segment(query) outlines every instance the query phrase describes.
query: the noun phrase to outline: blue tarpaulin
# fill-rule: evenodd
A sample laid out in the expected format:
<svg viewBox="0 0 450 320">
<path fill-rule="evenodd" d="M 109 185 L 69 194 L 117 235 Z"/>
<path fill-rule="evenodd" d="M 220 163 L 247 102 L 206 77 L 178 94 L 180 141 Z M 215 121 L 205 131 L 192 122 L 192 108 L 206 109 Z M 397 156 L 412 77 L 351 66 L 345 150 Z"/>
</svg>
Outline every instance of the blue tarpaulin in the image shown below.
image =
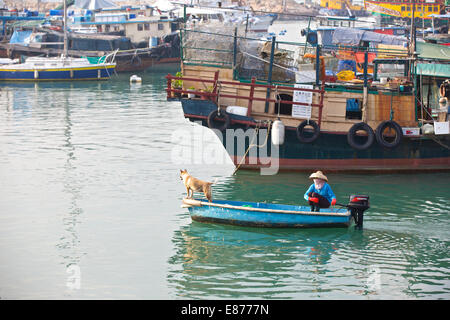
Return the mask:
<svg viewBox="0 0 450 320">
<path fill-rule="evenodd" d="M 395 45 L 406 46 L 408 42 L 406 38 L 400 36 L 396 36 L 378 33 L 359 29 L 353 28 L 337 28 L 334 32 L 332 42 L 336 45 L 343 45 L 356 46 L 360 45 L 360 41 L 365 41 L 377 44 L 381 43 L 382 44 Z"/>
<path fill-rule="evenodd" d="M 28 45 L 30 42 L 30 37 L 32 33 L 32 30 L 27 30 L 21 31 L 15 30 L 10 40 L 10 43 L 15 43 L 19 44 Z"/>
</svg>

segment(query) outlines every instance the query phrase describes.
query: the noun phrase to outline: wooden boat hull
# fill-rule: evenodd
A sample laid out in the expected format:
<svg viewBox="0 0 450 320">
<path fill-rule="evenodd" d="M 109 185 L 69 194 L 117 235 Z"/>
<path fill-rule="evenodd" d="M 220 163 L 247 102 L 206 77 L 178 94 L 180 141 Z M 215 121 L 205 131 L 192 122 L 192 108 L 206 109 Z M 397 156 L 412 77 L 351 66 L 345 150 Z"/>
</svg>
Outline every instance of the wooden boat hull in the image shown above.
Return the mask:
<svg viewBox="0 0 450 320">
<path fill-rule="evenodd" d="M 287 228 L 341 227 L 346 227 L 350 226 L 353 220 L 350 212 L 346 209 L 322 209 L 321 212 L 311 212 L 309 207 L 288 205 L 232 201 L 215 200 L 211 202 L 195 199 L 185 199 L 183 201 L 183 206 L 188 208 L 193 221 L 256 227 Z"/>
<path fill-rule="evenodd" d="M 165 58 L 161 58 L 143 57 L 138 60 L 128 59 L 118 57 L 116 60 L 117 65 L 116 70 L 117 73 L 124 72 L 129 72 L 142 71 L 157 65 L 166 64 L 179 64 L 181 60 L 180 57 Z"/>
<path fill-rule="evenodd" d="M 404 137 L 400 144 L 394 149 L 389 149 L 380 145 L 375 141 L 367 150 L 355 150 L 349 144 L 347 138 L 347 132 L 333 132 L 321 131 L 319 138 L 312 143 L 303 143 L 298 140 L 295 127 L 286 127 L 284 144 L 279 147 L 277 165 L 280 170 L 287 170 L 310 171 L 319 168 L 327 171 L 358 172 L 372 171 L 377 172 L 406 171 L 433 171 L 450 170 L 450 150 L 441 146 L 450 144 L 450 139 L 449 135 L 440 137 L 438 142 L 436 137 Z M 249 152 L 244 161 L 242 159 L 250 141 L 245 141 L 245 148 L 229 147 L 224 133 L 221 140 L 232 161 L 243 169 L 257 169 L 271 166 L 272 146 L 268 142 L 267 149 L 262 151 L 255 148 L 254 152 Z M 211 112 L 218 109 L 216 104 L 210 101 L 200 100 L 181 99 L 183 109 L 185 117 L 193 121 L 200 121 L 203 126 L 208 126 L 206 119 Z M 239 129 L 244 130 L 257 126 L 253 118 L 244 116 L 229 114 L 231 119 L 230 129 L 235 130 Z"/>
</svg>

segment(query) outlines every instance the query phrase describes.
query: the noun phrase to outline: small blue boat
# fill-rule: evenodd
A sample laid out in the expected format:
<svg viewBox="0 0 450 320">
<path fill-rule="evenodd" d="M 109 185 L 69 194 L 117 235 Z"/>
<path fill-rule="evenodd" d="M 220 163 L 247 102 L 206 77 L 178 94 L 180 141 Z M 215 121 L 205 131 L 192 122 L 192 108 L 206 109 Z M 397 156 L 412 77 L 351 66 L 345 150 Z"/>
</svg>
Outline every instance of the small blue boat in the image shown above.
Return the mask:
<svg viewBox="0 0 450 320">
<path fill-rule="evenodd" d="M 319 227 L 348 227 L 355 221 L 358 227 L 362 227 L 362 221 L 363 211 L 369 207 L 360 210 L 350 205 L 348 205 L 343 208 L 333 208 L 323 209 L 319 212 L 311 212 L 310 208 L 306 206 L 301 206 L 278 204 L 235 201 L 221 200 L 215 200 L 209 203 L 208 200 L 183 198 L 183 207 L 188 208 L 192 220 L 202 222 L 209 222 L 236 225 L 262 227 L 288 227 L 292 228 Z M 357 207 L 361 204 L 355 204 Z"/>
</svg>

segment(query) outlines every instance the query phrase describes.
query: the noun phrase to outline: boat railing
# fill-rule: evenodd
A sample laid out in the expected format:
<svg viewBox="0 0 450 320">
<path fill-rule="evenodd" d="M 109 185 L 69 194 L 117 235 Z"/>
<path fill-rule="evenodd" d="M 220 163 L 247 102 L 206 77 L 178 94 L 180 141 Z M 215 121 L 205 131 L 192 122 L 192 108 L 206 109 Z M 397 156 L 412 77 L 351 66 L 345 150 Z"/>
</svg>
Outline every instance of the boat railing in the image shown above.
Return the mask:
<svg viewBox="0 0 450 320">
<path fill-rule="evenodd" d="M 118 54 L 119 49 L 117 49 L 115 50 L 104 56 L 103 56 L 99 59 L 99 63 L 102 64 L 110 64 L 114 63 L 117 52 Z"/>
<path fill-rule="evenodd" d="M 213 79 L 209 79 L 193 77 L 178 77 L 170 74 L 166 75 L 167 83 L 166 91 L 168 100 L 175 98 L 175 93 L 179 96 L 189 94 L 194 94 L 204 100 L 209 100 L 214 101 L 218 106 L 220 103 L 219 98 L 226 98 L 247 100 L 247 116 L 250 117 L 252 113 L 252 105 L 254 101 L 261 101 L 267 104 L 271 103 L 297 105 L 318 108 L 319 112 L 318 119 L 318 125 L 321 126 L 323 101 L 325 90 L 325 83 L 323 80 L 319 89 L 313 89 L 283 85 L 256 83 L 256 79 L 254 76 L 249 83 L 237 81 L 221 80 L 218 79 L 219 72 L 217 70 Z M 319 94 L 318 103 L 308 103 L 296 101 L 285 100 L 281 100 L 280 93 L 291 92 L 293 97 L 295 91 L 313 93 Z M 188 90 L 184 88 L 174 88 L 172 84 L 175 80 L 189 81 L 204 85 L 209 83 L 213 88 L 211 92 L 196 90 Z M 249 96 L 225 93 L 220 92 L 220 87 L 229 85 L 228 86 L 244 87 L 248 88 Z M 265 98 L 255 96 L 255 88 L 267 89 L 267 95 Z M 271 97 L 273 92 L 275 93 L 275 99 Z"/>
</svg>

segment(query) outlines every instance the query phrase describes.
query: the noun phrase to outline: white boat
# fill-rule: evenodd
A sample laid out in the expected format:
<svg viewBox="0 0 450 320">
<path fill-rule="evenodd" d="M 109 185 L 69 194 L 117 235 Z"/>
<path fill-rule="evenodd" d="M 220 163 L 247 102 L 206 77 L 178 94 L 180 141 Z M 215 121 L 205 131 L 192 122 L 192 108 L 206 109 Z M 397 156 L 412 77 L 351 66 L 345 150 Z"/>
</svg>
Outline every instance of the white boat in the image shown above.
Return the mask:
<svg viewBox="0 0 450 320">
<path fill-rule="evenodd" d="M 60 57 L 30 57 L 26 59 L 24 63 L 0 65 L 0 81 L 56 81 L 79 80 L 102 80 L 109 79 L 114 72 L 116 65 L 114 61 L 117 51 L 99 58 L 74 58 L 68 57 L 67 22 L 67 14 L 66 1 L 64 1 L 64 54 Z"/>
<path fill-rule="evenodd" d="M 19 59 L 14 59 L 4 58 L 0 58 L 0 65 L 6 65 L 15 64 L 19 63 Z"/>
<path fill-rule="evenodd" d="M 0 65 L 0 80 L 15 81 L 54 81 L 77 80 L 107 80 L 114 72 L 116 64 L 113 62 L 115 54 L 115 52 L 107 56 L 101 58 L 96 61 L 92 61 L 92 58 L 73 58 L 64 56 L 47 58 L 45 57 L 28 57 L 24 63 Z"/>
</svg>

